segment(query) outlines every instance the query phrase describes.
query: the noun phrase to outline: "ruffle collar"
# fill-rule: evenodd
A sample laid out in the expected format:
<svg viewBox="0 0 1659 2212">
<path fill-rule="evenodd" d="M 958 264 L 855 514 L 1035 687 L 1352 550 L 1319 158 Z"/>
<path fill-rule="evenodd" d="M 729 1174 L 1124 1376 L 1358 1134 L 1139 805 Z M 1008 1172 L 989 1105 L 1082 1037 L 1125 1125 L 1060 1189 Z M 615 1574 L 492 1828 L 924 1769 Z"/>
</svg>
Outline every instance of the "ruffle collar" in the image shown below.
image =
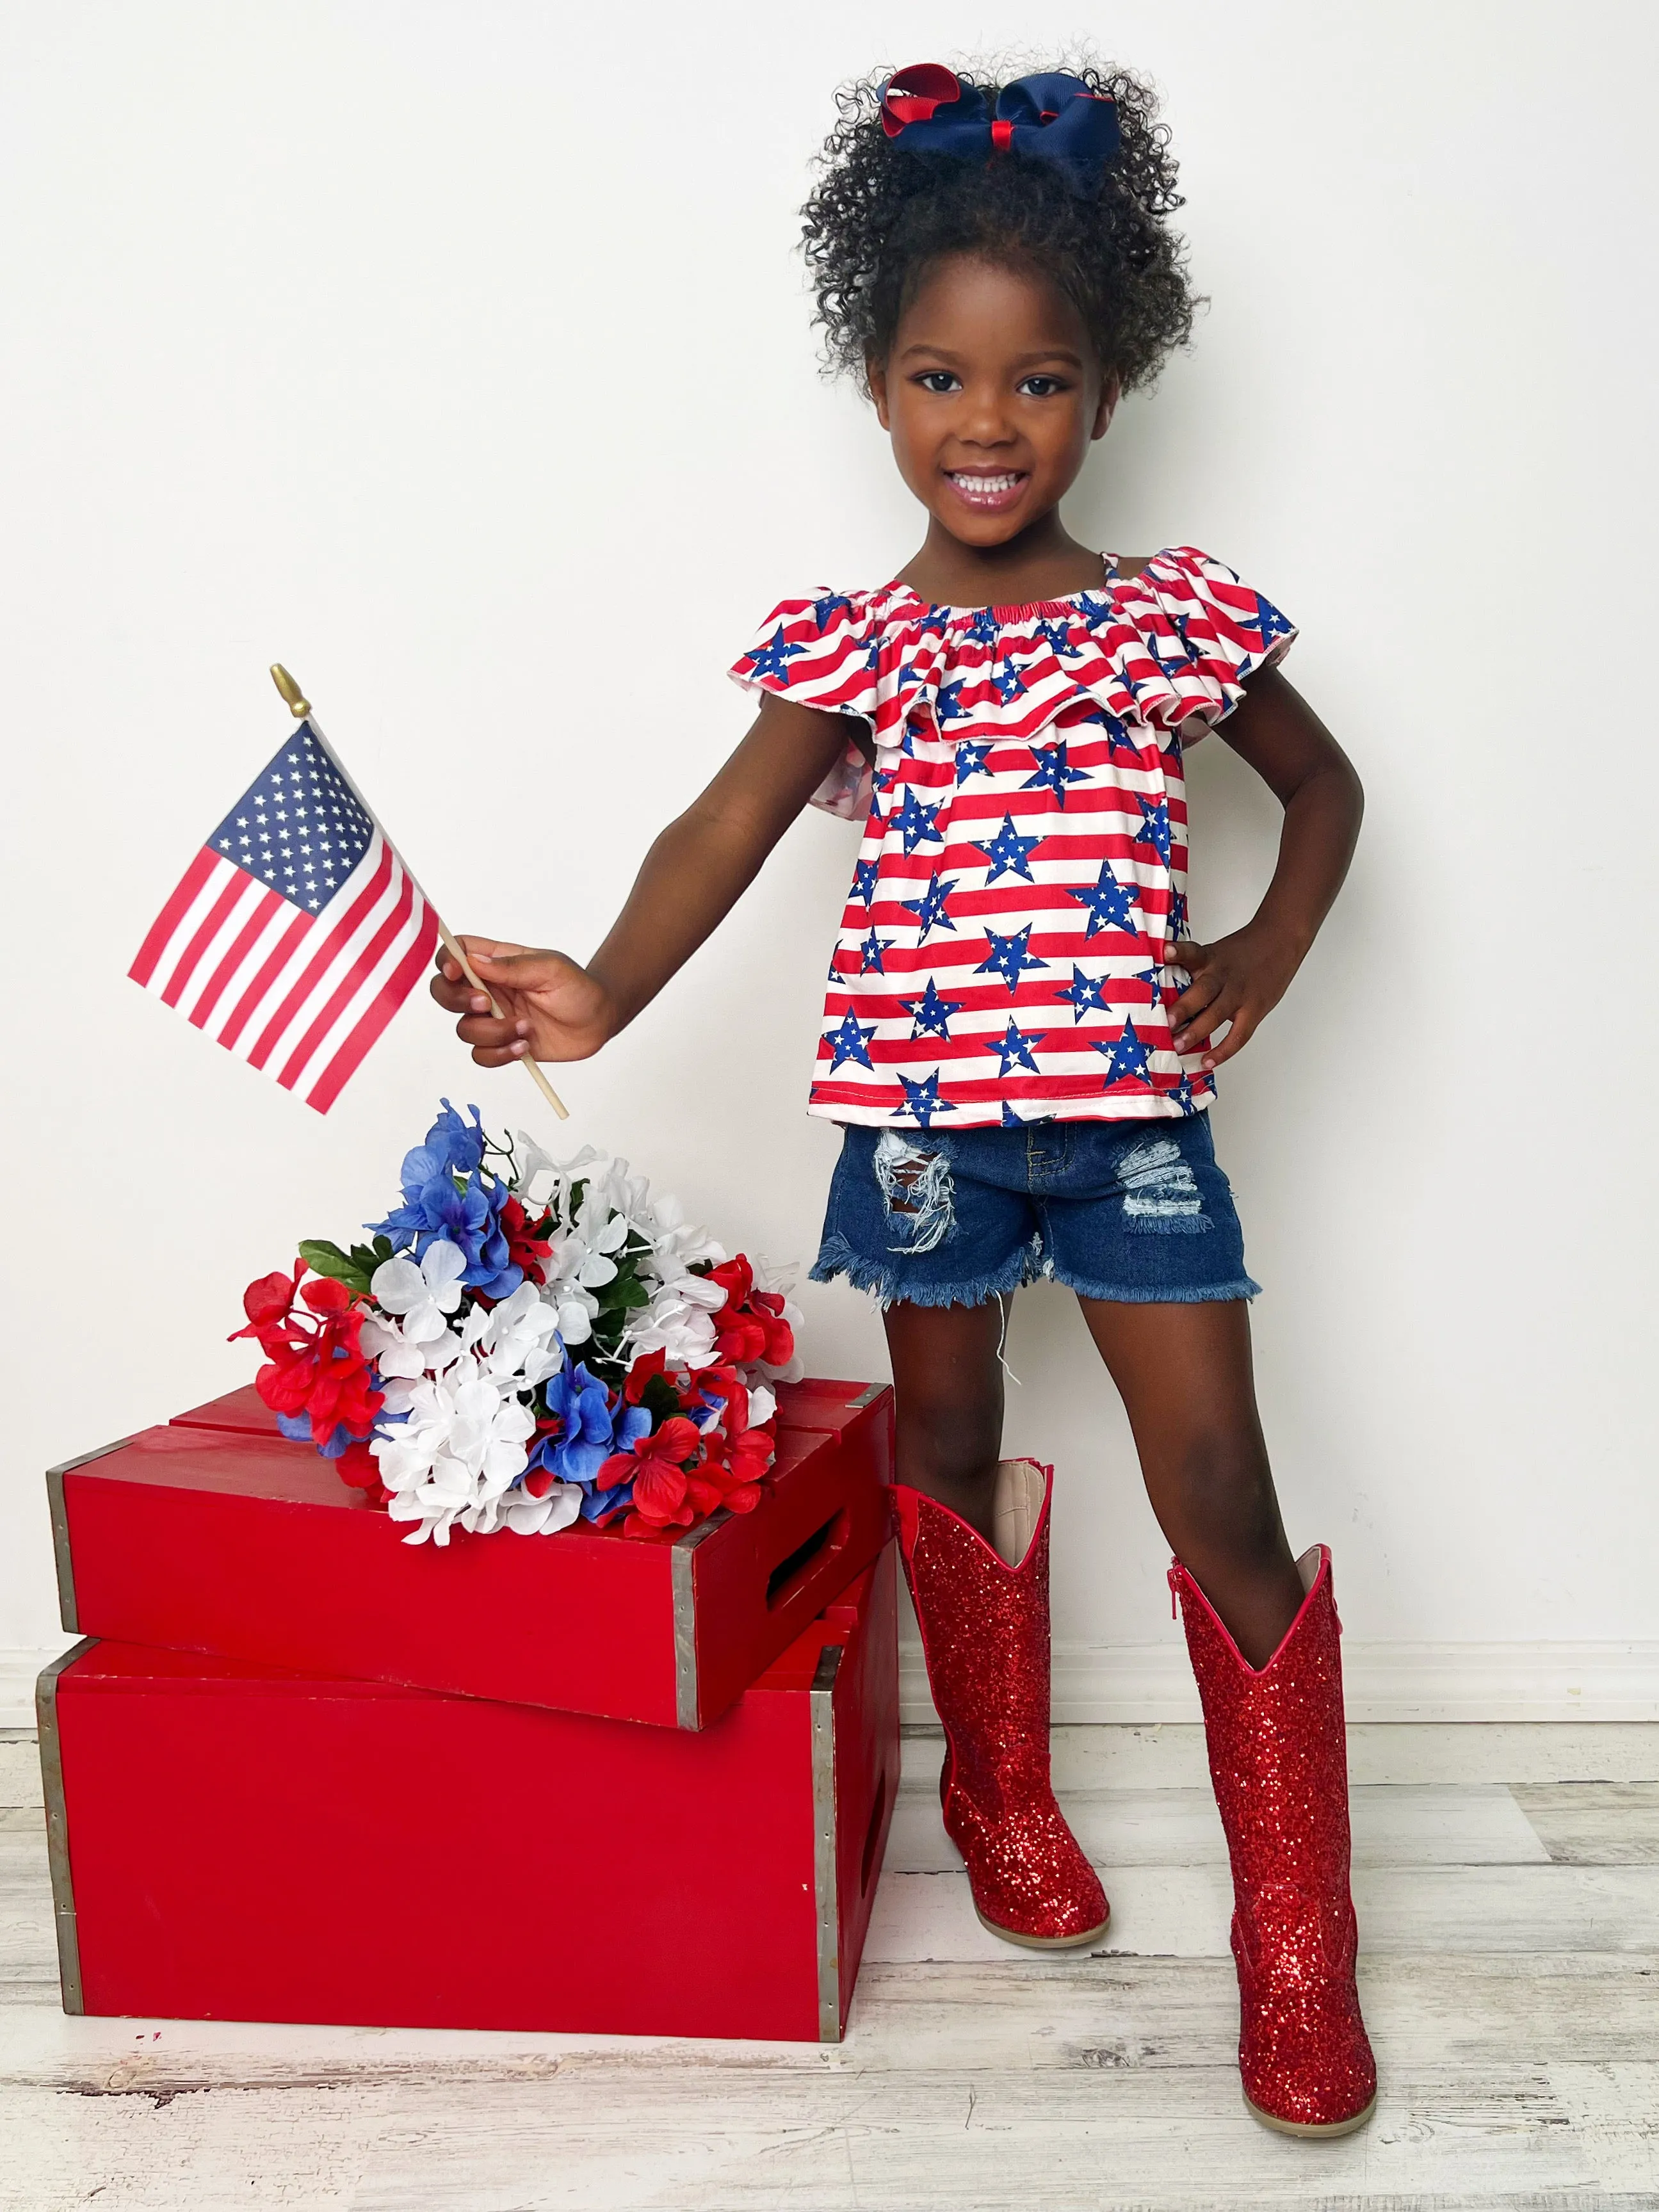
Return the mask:
<svg viewBox="0 0 1659 2212">
<path fill-rule="evenodd" d="M 739 681 L 814 705 L 862 716 L 880 744 L 896 743 L 902 728 L 930 722 L 938 738 L 955 742 L 980 734 L 1027 738 L 1077 703 L 1167 732 L 1213 726 L 1237 705 L 1249 677 L 1281 658 L 1296 635 L 1289 620 L 1228 567 L 1194 547 L 1165 549 L 1133 577 L 1110 576 L 1097 588 L 1033 605 L 964 608 L 930 604 L 903 583 L 781 603 L 732 672 Z"/>
</svg>

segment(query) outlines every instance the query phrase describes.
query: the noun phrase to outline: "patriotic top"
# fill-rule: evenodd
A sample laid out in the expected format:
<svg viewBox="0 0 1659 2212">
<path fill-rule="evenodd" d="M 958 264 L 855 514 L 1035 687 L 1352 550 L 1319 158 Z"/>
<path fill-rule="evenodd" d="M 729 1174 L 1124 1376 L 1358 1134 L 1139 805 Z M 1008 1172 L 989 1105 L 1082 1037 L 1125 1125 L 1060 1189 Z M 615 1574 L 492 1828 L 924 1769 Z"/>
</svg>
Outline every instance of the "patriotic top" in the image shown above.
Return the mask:
<svg viewBox="0 0 1659 2212">
<path fill-rule="evenodd" d="M 1132 579 L 1104 556 L 1102 587 L 1042 603 L 969 609 L 929 604 L 903 584 L 781 602 L 731 672 L 741 684 L 866 721 L 875 743 L 872 773 L 856 745 L 816 803 L 864 814 L 864 832 L 834 955 L 809 1110 L 842 1122 L 924 1128 L 1179 1115 L 1208 1106 L 1215 1086 L 1199 1054 L 1173 1052 L 1169 1014 L 1186 980 L 1172 963 L 1175 941 L 1187 934 L 1187 821 L 1182 750 L 1237 706 L 1248 677 L 1282 659 L 1296 633 L 1285 617 L 1222 563 L 1188 546 L 1163 550 Z"/>
</svg>

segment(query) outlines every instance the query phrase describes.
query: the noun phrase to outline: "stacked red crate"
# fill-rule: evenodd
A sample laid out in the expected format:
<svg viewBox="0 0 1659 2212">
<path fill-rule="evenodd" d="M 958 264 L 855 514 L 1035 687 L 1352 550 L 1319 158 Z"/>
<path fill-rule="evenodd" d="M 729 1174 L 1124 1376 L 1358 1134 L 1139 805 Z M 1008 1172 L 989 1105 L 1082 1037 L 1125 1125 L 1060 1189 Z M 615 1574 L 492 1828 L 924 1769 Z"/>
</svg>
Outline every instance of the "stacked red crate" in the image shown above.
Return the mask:
<svg viewBox="0 0 1659 2212">
<path fill-rule="evenodd" d="M 415 1548 L 310 1451 L 279 1440 L 251 1392 L 234 1395 L 51 1475 L 64 1625 L 95 1638 L 41 1680 L 41 1722 L 66 2007 L 90 2011 L 429 2025 L 837 2038 L 845 2021 L 897 1779 L 896 1581 L 887 1540 L 892 1407 L 888 1390 L 816 1380 L 781 1392 L 778 1470 L 759 1509 L 661 1542 L 585 1531 Z M 422 1868 L 469 1869 L 477 1897 L 427 1912 L 382 1873 L 413 1851 Z M 523 1886 L 546 1902 L 526 1917 L 506 1904 Z M 485 1892 L 504 1878 L 499 1913 Z"/>
</svg>

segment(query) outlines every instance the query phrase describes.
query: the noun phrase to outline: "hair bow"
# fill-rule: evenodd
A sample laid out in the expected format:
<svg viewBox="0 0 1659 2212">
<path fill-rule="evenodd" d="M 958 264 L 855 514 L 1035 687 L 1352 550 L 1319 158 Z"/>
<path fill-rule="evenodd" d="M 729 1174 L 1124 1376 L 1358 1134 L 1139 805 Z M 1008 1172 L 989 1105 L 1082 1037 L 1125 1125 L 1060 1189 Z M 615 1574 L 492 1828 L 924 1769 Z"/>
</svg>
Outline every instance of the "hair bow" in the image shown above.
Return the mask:
<svg viewBox="0 0 1659 2212">
<path fill-rule="evenodd" d="M 1018 80 L 1000 90 L 992 111 L 981 91 L 942 65 L 924 64 L 897 71 L 881 89 L 880 102 L 883 131 L 904 150 L 978 159 L 1000 150 L 1060 165 L 1077 190 L 1091 190 L 1121 144 L 1116 105 L 1111 96 L 1092 93 L 1079 79 L 1062 72 L 1039 73 Z"/>
</svg>

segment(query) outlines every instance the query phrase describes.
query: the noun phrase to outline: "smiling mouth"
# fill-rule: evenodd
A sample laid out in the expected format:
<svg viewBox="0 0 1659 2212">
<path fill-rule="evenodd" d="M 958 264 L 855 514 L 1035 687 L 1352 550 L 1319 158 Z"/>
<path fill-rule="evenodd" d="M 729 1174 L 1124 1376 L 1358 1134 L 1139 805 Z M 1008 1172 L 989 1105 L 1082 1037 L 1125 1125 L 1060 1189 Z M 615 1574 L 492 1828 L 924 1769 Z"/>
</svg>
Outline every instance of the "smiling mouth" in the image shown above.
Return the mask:
<svg viewBox="0 0 1659 2212">
<path fill-rule="evenodd" d="M 1011 506 L 1018 500 L 1029 479 L 1029 472 L 1012 471 L 945 471 L 946 480 L 965 501 L 980 509 L 994 511 Z"/>
</svg>

